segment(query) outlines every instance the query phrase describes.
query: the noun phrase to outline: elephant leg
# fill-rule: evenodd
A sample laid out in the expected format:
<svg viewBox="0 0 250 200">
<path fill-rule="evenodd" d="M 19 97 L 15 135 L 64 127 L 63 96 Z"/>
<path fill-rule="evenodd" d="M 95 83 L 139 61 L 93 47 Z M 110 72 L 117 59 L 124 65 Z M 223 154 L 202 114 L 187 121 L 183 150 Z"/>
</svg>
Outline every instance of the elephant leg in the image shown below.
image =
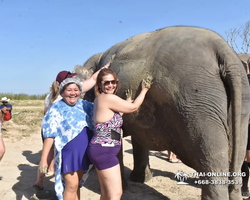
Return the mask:
<svg viewBox="0 0 250 200">
<path fill-rule="evenodd" d="M 202 200 L 222 200 L 220 199 L 229 200 L 237 200 L 242 199 L 241 192 L 240 188 L 241 188 L 239 184 L 237 185 L 221 184 L 213 184 L 203 185 L 202 188 Z M 227 181 L 226 177 L 224 180 L 223 177 L 214 177 L 212 179 L 208 179 L 206 180 L 214 181 L 218 180 L 220 182 L 223 180 Z M 238 180 L 239 182 L 241 181 L 239 180 Z M 231 189 L 231 193 L 230 191 Z"/>
<path fill-rule="evenodd" d="M 232 172 L 229 166 L 230 162 L 230 157 L 229 150 L 230 146 L 228 145 L 230 138 L 228 140 L 227 134 L 223 126 L 215 126 L 214 120 L 207 120 L 210 118 L 198 120 L 194 122 L 192 127 L 195 127 L 192 134 L 196 136 L 192 138 L 187 135 L 182 139 L 186 142 L 182 144 L 188 158 L 189 163 L 191 167 L 195 169 L 198 173 L 202 173 L 204 175 L 200 175 L 200 179 L 203 181 L 202 186 L 202 200 L 237 200 L 242 199 L 239 192 L 237 195 L 237 198 L 231 198 L 230 191 L 230 184 L 227 184 L 229 179 L 231 181 L 232 177 L 226 172 Z M 236 172 L 241 172 L 240 168 L 241 166 L 240 164 Z M 186 160 L 183 157 L 184 165 Z M 181 155 L 181 150 L 177 153 Z M 210 174 L 214 171 L 214 175 Z M 223 173 L 220 177 L 219 173 Z M 183 156 L 180 156 L 181 161 Z M 242 159 L 241 165 L 243 161 Z"/>
<path fill-rule="evenodd" d="M 123 155 L 123 141 L 121 144 L 121 148 L 117 156 L 117 157 L 119 161 L 121 173 L 122 185 L 124 191 L 127 187 L 128 185 L 128 184 L 125 178 L 124 172 L 124 168 Z"/>
<path fill-rule="evenodd" d="M 149 150 L 143 147 L 131 137 L 133 149 L 134 168 L 130 175 L 130 179 L 135 182 L 141 182 L 141 183 L 149 181 L 152 177 L 153 176 L 150 169 L 149 162 Z"/>
</svg>

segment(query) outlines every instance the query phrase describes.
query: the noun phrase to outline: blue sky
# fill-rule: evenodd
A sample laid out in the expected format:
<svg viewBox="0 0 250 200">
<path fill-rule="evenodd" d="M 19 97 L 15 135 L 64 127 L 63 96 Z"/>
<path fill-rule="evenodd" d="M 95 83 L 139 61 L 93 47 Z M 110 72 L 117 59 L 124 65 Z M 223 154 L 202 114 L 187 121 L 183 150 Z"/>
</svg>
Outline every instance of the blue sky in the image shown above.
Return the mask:
<svg viewBox="0 0 250 200">
<path fill-rule="evenodd" d="M 197 26 L 210 29 L 218 33 L 226 39 L 225 33 L 229 30 L 243 25 L 250 20 L 249 8 L 250 4 L 250 0 L 205 0 L 177 0 L 173 1 L 165 0 L 105 0 L 18 0 L 0 0 L 0 93 L 6 93 L 44 94 L 49 92 L 49 88 L 59 71 L 66 70 L 72 71 L 75 65 L 84 63 L 88 58 L 97 53 L 103 52 L 115 44 L 137 34 L 153 31 L 157 29 L 169 26 L 184 25 Z"/>
</svg>

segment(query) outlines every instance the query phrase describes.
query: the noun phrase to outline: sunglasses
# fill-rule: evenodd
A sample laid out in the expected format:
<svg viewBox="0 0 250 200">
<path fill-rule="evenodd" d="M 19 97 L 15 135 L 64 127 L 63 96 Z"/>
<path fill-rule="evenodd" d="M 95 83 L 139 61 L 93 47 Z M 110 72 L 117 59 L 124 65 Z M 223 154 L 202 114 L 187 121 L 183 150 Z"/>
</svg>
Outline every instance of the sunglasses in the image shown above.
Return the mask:
<svg viewBox="0 0 250 200">
<path fill-rule="evenodd" d="M 117 84 L 117 81 L 116 80 L 112 80 L 110 81 L 102 81 L 102 83 L 105 87 L 106 86 L 110 85 L 110 83 L 113 85 Z"/>
<path fill-rule="evenodd" d="M 68 71 L 68 73 L 66 75 L 64 79 L 66 79 L 69 75 L 73 74 L 72 73 Z"/>
</svg>

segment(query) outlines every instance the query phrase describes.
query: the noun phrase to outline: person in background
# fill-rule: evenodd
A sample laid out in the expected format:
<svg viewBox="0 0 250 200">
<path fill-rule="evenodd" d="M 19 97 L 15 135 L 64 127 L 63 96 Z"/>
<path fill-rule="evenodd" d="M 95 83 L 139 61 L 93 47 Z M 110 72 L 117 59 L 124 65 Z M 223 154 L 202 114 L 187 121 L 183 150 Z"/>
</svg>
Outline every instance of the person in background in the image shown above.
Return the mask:
<svg viewBox="0 0 250 200">
<path fill-rule="evenodd" d="M 1 125 L 0 128 L 0 163 L 5 153 L 5 146 L 1 133 Z M 0 180 L 2 180 L 2 178 L 3 178 L 1 174 L 0 175 Z"/>
<path fill-rule="evenodd" d="M 1 99 L 2 105 L 0 105 L 0 125 L 3 125 L 3 121 L 7 121 L 11 119 L 12 117 L 12 112 L 11 114 L 12 106 L 12 105 L 8 103 L 11 100 L 6 97 L 4 97 Z"/>
<path fill-rule="evenodd" d="M 12 105 L 8 103 L 11 100 L 6 97 L 4 97 L 1 99 L 2 105 L 0 107 L 0 163 L 5 153 L 5 145 L 3 140 L 2 133 L 3 121 L 7 121 L 11 119 L 12 117 L 12 112 L 11 114 L 12 106 Z M 2 180 L 2 178 L 3 178 L 1 174 L 0 175 L 0 180 Z"/>
<path fill-rule="evenodd" d="M 142 88 L 140 93 L 136 99 L 132 102 L 131 96 L 132 96 L 131 90 L 126 91 L 127 100 L 122 99 L 116 95 L 120 83 L 115 72 L 110 69 L 102 69 L 98 75 L 95 90 L 96 97 L 94 101 L 94 111 L 93 115 L 94 135 L 89 144 L 87 151 L 89 158 L 96 168 L 101 189 L 101 200 L 111 199 L 114 200 L 120 200 L 122 193 L 122 186 L 119 162 L 116 156 L 120 150 L 121 146 L 121 127 L 123 122 L 122 118 L 122 114 L 135 112 L 143 102 L 144 98 L 152 83 L 152 76 L 142 81 Z"/>
<path fill-rule="evenodd" d="M 168 158 L 169 162 L 174 163 L 181 163 L 181 160 L 177 158 L 176 154 L 175 154 L 169 150 L 168 151 Z"/>
<path fill-rule="evenodd" d="M 76 200 L 80 200 L 80 188 L 82 185 L 82 179 L 84 172 L 88 170 L 90 163 L 86 153 L 85 153 L 90 139 L 92 127 L 91 123 L 93 110 L 93 104 L 80 98 L 82 92 L 86 92 L 92 88 L 95 84 L 97 75 L 101 69 L 110 67 L 110 62 L 95 73 L 88 79 L 81 83 L 78 79 L 72 78 L 67 78 L 60 83 L 59 90 L 62 100 L 55 103 L 49 108 L 43 119 L 42 126 L 43 130 L 44 142 L 40 165 L 39 164 L 40 173 L 46 173 L 48 168 L 48 157 L 52 146 L 54 146 L 55 152 L 54 158 L 55 160 L 55 189 L 58 200 L 68 200 L 72 199 Z"/>
</svg>

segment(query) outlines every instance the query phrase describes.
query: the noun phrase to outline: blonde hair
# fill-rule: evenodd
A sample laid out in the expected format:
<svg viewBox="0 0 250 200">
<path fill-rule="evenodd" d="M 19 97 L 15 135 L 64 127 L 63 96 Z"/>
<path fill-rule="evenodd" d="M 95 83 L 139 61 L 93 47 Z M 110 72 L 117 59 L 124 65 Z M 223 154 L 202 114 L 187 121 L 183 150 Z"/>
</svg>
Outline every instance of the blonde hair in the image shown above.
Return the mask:
<svg viewBox="0 0 250 200">
<path fill-rule="evenodd" d="M 95 86 L 95 94 L 97 97 L 100 93 L 101 95 L 102 79 L 103 77 L 110 74 L 113 75 L 114 78 L 117 82 L 117 86 L 114 92 L 114 94 L 116 94 L 119 87 L 120 87 L 120 83 L 118 78 L 115 72 L 112 70 L 108 68 L 105 68 L 101 70 L 98 75 L 97 78 Z"/>
<path fill-rule="evenodd" d="M 54 102 L 57 98 L 59 95 L 59 82 L 58 81 L 54 81 L 51 86 L 50 89 L 50 90 L 52 93 L 52 102 Z"/>
</svg>

